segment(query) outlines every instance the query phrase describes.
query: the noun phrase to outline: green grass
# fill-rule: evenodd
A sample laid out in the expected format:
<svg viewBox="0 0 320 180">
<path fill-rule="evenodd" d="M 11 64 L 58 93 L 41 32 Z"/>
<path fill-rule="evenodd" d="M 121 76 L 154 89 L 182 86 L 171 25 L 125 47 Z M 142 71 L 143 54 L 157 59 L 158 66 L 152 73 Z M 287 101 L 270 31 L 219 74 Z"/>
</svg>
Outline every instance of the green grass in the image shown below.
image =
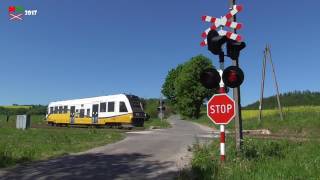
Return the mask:
<svg viewBox="0 0 320 180">
<path fill-rule="evenodd" d="M 0 128 L 15 128 L 16 126 L 16 115 L 9 116 L 8 123 L 7 120 L 7 116 L 5 115 L 0 115 Z M 43 115 L 32 115 L 31 118 L 31 127 L 46 126 L 45 116 Z"/>
<path fill-rule="evenodd" d="M 297 134 L 309 136 L 320 136 L 320 106 L 298 106 L 296 107 L 291 107 L 283 108 L 284 118 L 283 122 L 280 119 L 279 113 L 277 109 L 269 110 L 263 110 L 263 118 L 260 124 L 258 121 L 259 110 L 242 110 L 243 124 L 243 129 L 268 129 L 275 133 L 292 134 Z M 202 114 L 200 118 L 192 121 L 205 125 L 218 127 L 213 124 L 207 117 L 206 112 L 202 112 Z M 227 125 L 227 129 L 233 130 L 234 126 L 234 121 L 231 121 L 229 125 Z"/>
<path fill-rule="evenodd" d="M 194 147 L 192 165 L 191 170 L 183 170 L 179 179 L 267 179 L 319 179 L 320 175 L 320 145 L 319 141 L 320 133 L 320 106 L 298 106 L 294 107 L 288 107 L 283 109 L 285 119 L 281 122 L 279 114 L 277 109 L 263 111 L 263 117 L 262 122 L 258 122 L 259 110 L 242 110 L 243 120 L 243 129 L 269 129 L 272 133 L 276 133 L 286 135 L 299 135 L 311 137 L 309 141 L 298 142 L 286 140 L 255 139 L 245 138 L 243 149 L 242 153 L 238 154 L 235 151 L 235 146 L 234 137 L 228 137 L 226 147 L 227 161 L 222 165 L 219 159 L 219 141 L 215 141 L 210 144 L 205 144 L 201 145 L 197 144 Z M 192 121 L 206 125 L 218 127 L 214 125 L 206 116 L 205 111 L 200 118 Z M 231 122 L 226 128 L 230 130 L 234 130 L 234 122 Z"/>
<path fill-rule="evenodd" d="M 226 151 L 227 151 L 226 162 L 222 164 L 220 161 L 219 152 L 219 141 L 204 145 L 195 144 L 193 150 L 193 156 L 191 169 L 184 171 L 178 179 L 240 179 L 251 179 L 255 180 L 264 179 L 268 180 L 271 179 L 319 179 L 320 175 L 320 143 L 311 141 L 305 142 L 296 142 L 281 140 L 267 140 L 245 139 L 244 143 L 243 152 L 238 156 L 236 155 L 233 139 L 229 138 L 228 141 Z"/>
<path fill-rule="evenodd" d="M 149 129 L 151 126 L 159 128 L 167 128 L 171 127 L 170 123 L 165 119 L 162 120 L 162 121 L 158 118 L 152 118 L 147 121 L 145 121 L 144 125 L 146 129 Z"/>
<path fill-rule="evenodd" d="M 15 129 L 15 116 L 11 116 L 7 123 L 5 116 L 0 116 L 0 167 L 5 167 L 24 162 L 47 159 L 47 158 L 59 156 L 70 153 L 79 152 L 95 147 L 115 142 L 124 138 L 124 134 L 120 130 L 106 129 L 80 128 L 68 128 L 64 127 L 56 128 L 49 127 L 45 125 L 44 116 L 31 116 L 31 129 L 25 130 L 21 130 Z"/>
</svg>

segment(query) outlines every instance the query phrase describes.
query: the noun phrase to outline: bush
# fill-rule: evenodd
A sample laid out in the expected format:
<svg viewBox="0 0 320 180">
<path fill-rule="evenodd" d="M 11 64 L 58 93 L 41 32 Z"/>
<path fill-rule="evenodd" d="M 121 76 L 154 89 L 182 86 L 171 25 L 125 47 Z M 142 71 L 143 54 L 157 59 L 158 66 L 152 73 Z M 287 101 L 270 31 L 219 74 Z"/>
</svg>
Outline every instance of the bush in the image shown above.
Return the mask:
<svg viewBox="0 0 320 180">
<path fill-rule="evenodd" d="M 273 158 L 283 158 L 285 155 L 286 147 L 287 149 L 289 145 L 287 142 L 277 141 L 265 141 L 262 143 L 252 139 L 245 139 L 243 146 L 242 158 L 245 159 L 252 160 L 256 159 Z"/>
<path fill-rule="evenodd" d="M 206 145 L 196 144 L 193 146 L 194 152 L 194 157 L 192 160 L 192 168 L 193 174 L 197 174 L 196 179 L 204 179 L 202 180 L 211 179 L 215 179 L 218 177 L 219 169 L 219 164 L 218 160 L 214 158 L 214 156 L 211 145 Z"/>
</svg>

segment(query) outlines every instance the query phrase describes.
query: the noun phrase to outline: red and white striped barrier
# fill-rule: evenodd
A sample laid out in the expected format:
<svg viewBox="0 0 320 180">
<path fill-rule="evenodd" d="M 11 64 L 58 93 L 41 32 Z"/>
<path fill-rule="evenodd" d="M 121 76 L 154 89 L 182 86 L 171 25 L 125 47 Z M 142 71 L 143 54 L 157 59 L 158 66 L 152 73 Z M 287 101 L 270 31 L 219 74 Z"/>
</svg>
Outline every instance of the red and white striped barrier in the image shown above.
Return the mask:
<svg viewBox="0 0 320 180">
<path fill-rule="evenodd" d="M 239 42 L 243 41 L 242 40 L 242 36 L 235 33 L 223 30 L 219 30 L 218 32 L 220 36 L 225 36 L 229 39 L 235 40 Z"/>
<path fill-rule="evenodd" d="M 222 18 L 217 18 L 209 16 L 202 16 L 202 20 L 206 22 L 216 23 L 218 19 L 225 19 L 227 20 L 233 17 L 234 15 L 243 10 L 243 6 L 241 5 L 234 5 L 232 10 L 224 16 L 220 17 Z"/>
<path fill-rule="evenodd" d="M 232 10 L 227 14 L 225 15 L 227 19 L 229 19 L 233 17 L 234 15 L 243 10 L 243 6 L 241 5 L 234 5 Z"/>
<path fill-rule="evenodd" d="M 242 40 L 242 36 L 235 33 L 223 30 L 219 30 L 218 33 L 221 36 L 225 36 L 229 39 L 235 40 L 239 42 L 243 41 Z M 206 36 L 203 38 L 206 38 L 211 29 L 210 28 L 208 29 L 204 32 L 202 36 Z M 204 39 L 200 44 L 202 47 L 207 45 L 207 39 Z"/>
<path fill-rule="evenodd" d="M 205 38 L 208 34 L 210 30 L 215 30 L 219 27 L 222 26 L 231 27 L 229 28 L 237 29 L 241 29 L 243 25 L 240 23 L 235 22 L 231 22 L 227 21 L 229 22 L 220 22 L 216 24 L 207 29 L 202 33 L 202 37 Z M 218 21 L 220 21 L 219 19 Z M 218 26 L 216 25 L 218 24 Z"/>
<path fill-rule="evenodd" d="M 240 29 L 244 26 L 241 23 L 229 21 L 228 20 L 232 18 L 234 15 L 243 10 L 243 6 L 241 5 L 234 5 L 232 10 L 224 16 L 223 16 L 220 18 L 218 18 L 210 16 L 202 16 L 202 21 L 209 22 L 213 23 L 213 25 L 209 28 L 204 31 L 201 36 L 204 38 L 206 38 L 208 34 L 211 30 L 215 30 L 219 28 L 220 27 L 225 26 L 234 29 Z M 222 30 L 218 31 L 218 32 L 220 36 L 225 36 L 229 39 L 235 40 L 240 42 L 242 41 L 242 37 L 239 35 L 228 31 Z M 202 46 L 203 46 L 207 45 L 207 41 L 205 40 L 204 40 L 199 44 Z"/>
<path fill-rule="evenodd" d="M 204 38 L 206 38 L 210 31 L 212 30 L 216 30 L 217 28 L 215 26 L 211 26 L 211 27 L 207 29 L 203 32 L 201 36 Z M 236 38 L 232 40 L 235 40 L 240 41 L 242 39 L 237 38 L 240 40 L 238 40 Z M 224 32 L 223 33 L 221 32 L 221 34 L 219 33 L 219 31 L 218 32 L 220 35 L 222 34 L 226 35 L 225 34 Z M 225 30 L 219 30 L 223 32 Z M 239 24 L 237 24 L 241 26 L 243 25 Z M 225 31 L 226 33 L 227 32 L 229 31 Z M 238 36 L 242 37 L 239 35 L 238 35 Z M 231 31 L 230 33 L 232 33 Z M 235 34 L 234 32 L 233 34 Z"/>
</svg>

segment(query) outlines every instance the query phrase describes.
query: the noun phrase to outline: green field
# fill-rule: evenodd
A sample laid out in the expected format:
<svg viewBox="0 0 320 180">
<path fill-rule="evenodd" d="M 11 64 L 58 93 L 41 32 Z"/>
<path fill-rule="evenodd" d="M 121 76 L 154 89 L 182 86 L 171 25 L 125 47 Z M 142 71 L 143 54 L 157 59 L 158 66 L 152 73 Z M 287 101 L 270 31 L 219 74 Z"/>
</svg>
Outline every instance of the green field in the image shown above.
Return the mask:
<svg viewBox="0 0 320 180">
<path fill-rule="evenodd" d="M 261 122 L 258 121 L 259 110 L 242 110 L 243 124 L 243 129 L 267 129 L 272 130 L 270 131 L 274 133 L 293 134 L 297 134 L 305 136 L 320 136 L 320 106 L 295 106 L 291 107 L 283 108 L 284 118 L 283 122 L 280 119 L 279 113 L 277 109 L 267 110 L 263 110 L 263 118 Z M 202 116 L 198 119 L 192 121 L 203 124 L 209 126 L 214 126 L 218 129 L 219 127 L 214 125 L 208 118 L 205 112 L 203 110 Z M 226 127 L 227 129 L 232 130 L 234 129 L 234 123 L 233 121 L 228 125 Z"/>
<path fill-rule="evenodd" d="M 10 105 L 12 106 L 0 106 L 1 107 L 11 109 L 17 109 L 21 108 L 24 109 L 28 109 L 32 108 L 32 106 L 28 106 L 20 105 L 14 106 Z"/>
<path fill-rule="evenodd" d="M 58 127 L 60 128 L 49 127 L 45 125 L 44 116 L 31 116 L 31 129 L 25 130 L 19 130 L 15 129 L 15 116 L 11 116 L 7 123 L 5 116 L 0 116 L 0 167 L 5 167 L 24 162 L 46 159 L 52 157 L 60 156 L 65 154 L 83 151 L 95 147 L 115 142 L 124 138 L 123 132 L 115 129 L 106 129 L 84 128 L 76 128 Z"/>
<path fill-rule="evenodd" d="M 178 179 L 267 179 L 319 179 L 320 175 L 320 106 L 300 106 L 284 108 L 284 120 L 281 121 L 277 110 L 265 110 L 263 113 L 263 118 L 262 122 L 258 123 L 258 110 L 243 110 L 243 129 L 269 129 L 273 133 L 285 136 L 305 137 L 308 139 L 303 141 L 298 139 L 284 140 L 260 139 L 251 138 L 245 136 L 243 151 L 237 156 L 235 149 L 235 144 L 234 135 L 229 134 L 226 143 L 226 147 L 227 161 L 222 165 L 219 159 L 219 141 L 214 141 L 206 145 L 195 144 L 193 150 L 193 157 L 191 169 L 185 169 Z M 201 118 L 193 121 L 206 125 L 214 126 L 204 113 Z M 234 123 L 232 122 L 226 127 L 230 131 L 234 130 Z"/>
</svg>

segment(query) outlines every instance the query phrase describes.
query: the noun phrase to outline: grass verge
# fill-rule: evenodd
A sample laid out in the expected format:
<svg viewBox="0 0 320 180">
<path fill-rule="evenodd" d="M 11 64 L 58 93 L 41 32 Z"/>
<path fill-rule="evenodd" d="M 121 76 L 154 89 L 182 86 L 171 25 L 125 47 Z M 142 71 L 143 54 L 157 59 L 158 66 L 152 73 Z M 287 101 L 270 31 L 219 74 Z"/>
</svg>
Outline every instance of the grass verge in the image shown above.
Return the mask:
<svg viewBox="0 0 320 180">
<path fill-rule="evenodd" d="M 193 156 L 191 169 L 183 171 L 178 179 L 249 179 L 306 179 L 318 179 L 320 176 L 320 144 L 317 142 L 307 141 L 309 142 L 295 142 L 283 140 L 269 140 L 245 139 L 242 153 L 237 158 L 236 154 L 234 144 L 229 137 L 226 150 L 227 152 L 227 159 L 225 163 L 221 163 L 219 159 L 219 142 L 217 141 L 210 144 L 195 144 L 193 150 Z"/>
</svg>

